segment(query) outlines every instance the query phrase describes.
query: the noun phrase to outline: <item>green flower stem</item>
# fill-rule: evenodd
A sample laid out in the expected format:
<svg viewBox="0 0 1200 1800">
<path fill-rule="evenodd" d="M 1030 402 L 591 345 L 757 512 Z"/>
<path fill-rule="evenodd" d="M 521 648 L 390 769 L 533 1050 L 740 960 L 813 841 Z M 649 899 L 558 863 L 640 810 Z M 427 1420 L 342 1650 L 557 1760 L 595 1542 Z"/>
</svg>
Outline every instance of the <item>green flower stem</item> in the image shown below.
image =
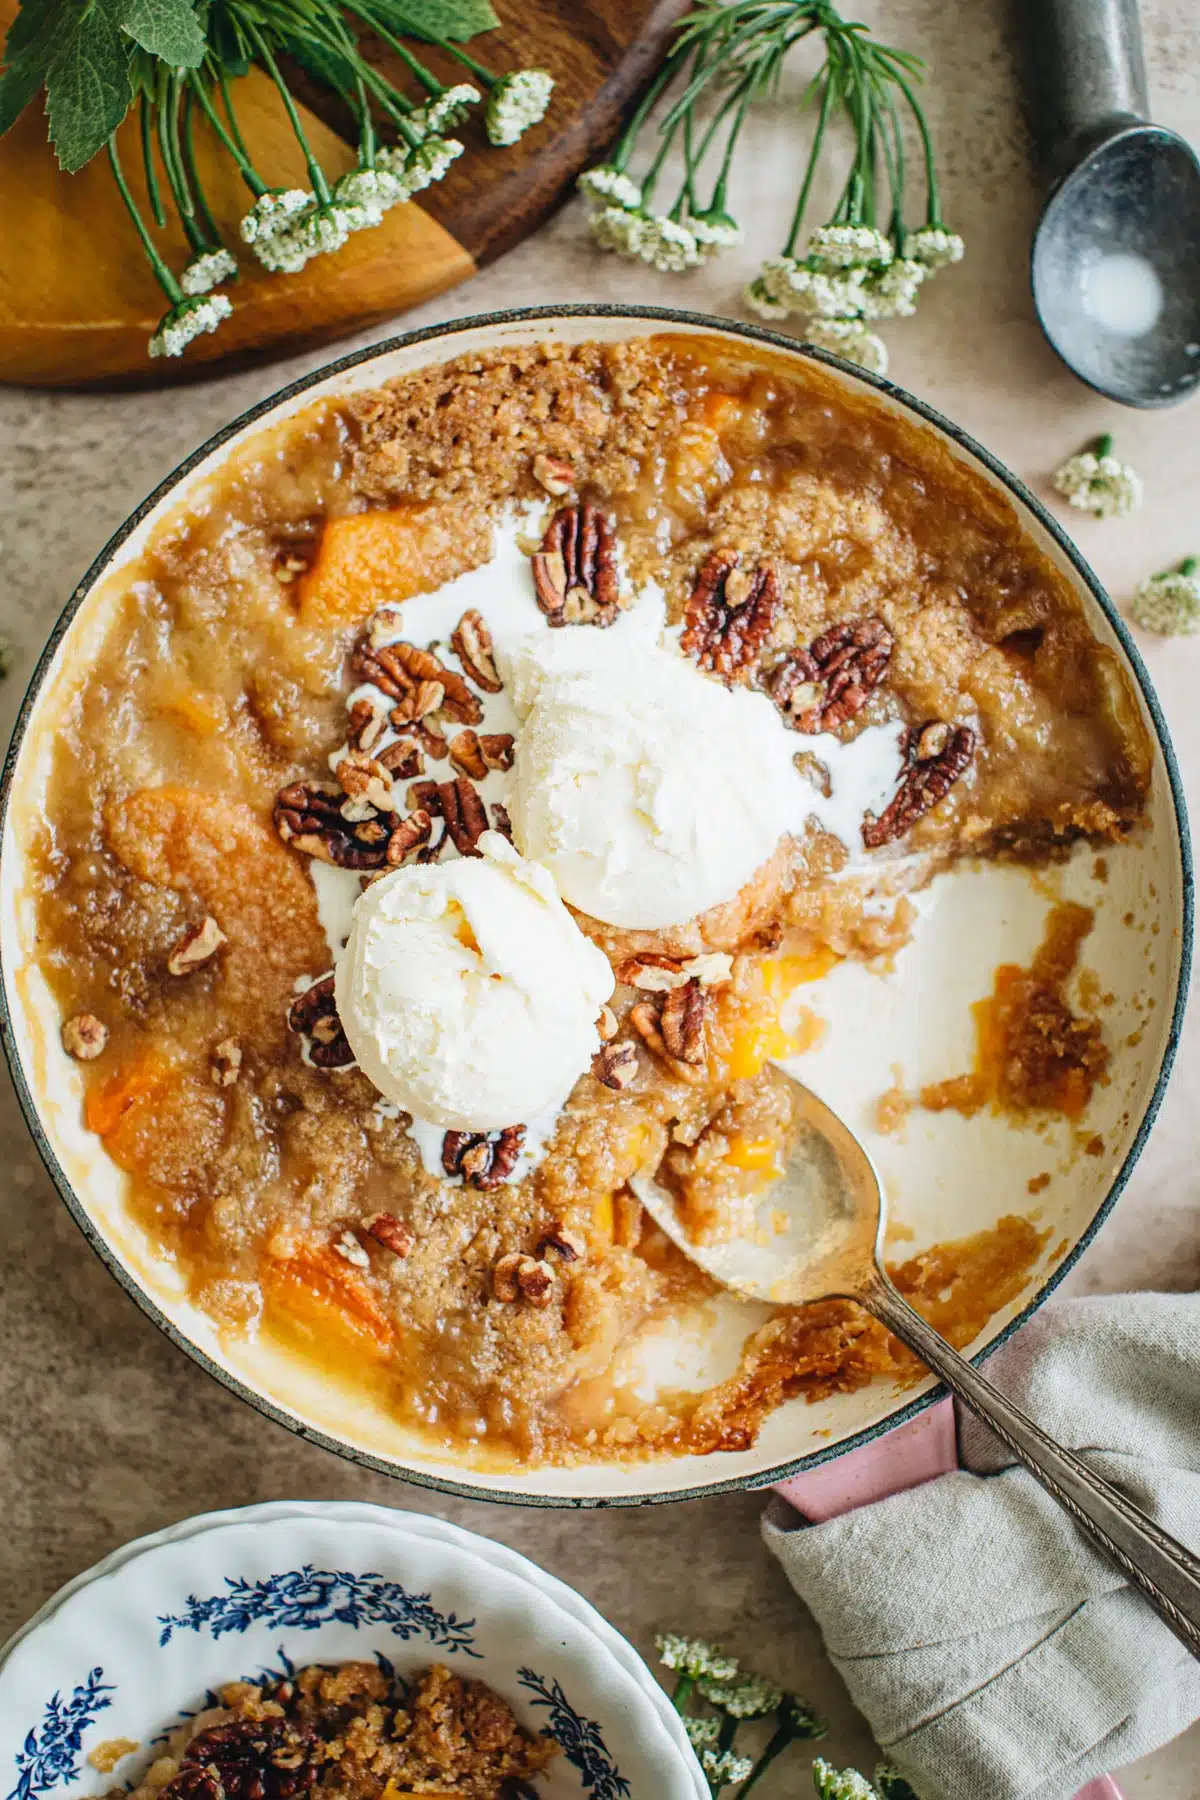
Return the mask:
<svg viewBox="0 0 1200 1800">
<path fill-rule="evenodd" d="M 152 105 L 148 95 L 144 92 L 140 95 L 139 112 L 141 148 L 148 197 L 155 223 L 161 229 L 166 226 L 167 218 L 163 204 L 155 165 L 153 139 L 154 122 Z"/>
<path fill-rule="evenodd" d="M 819 157 L 832 106 L 834 81 L 831 71 L 826 73 L 822 86 L 822 95 L 819 113 L 806 171 L 794 211 L 788 237 L 782 253 L 791 258 L 795 253 L 816 172 Z"/>
<path fill-rule="evenodd" d="M 722 1721 L 719 1731 L 717 1744 L 718 1752 L 732 1749 L 740 1721 L 734 1717 L 726 1716 Z"/>
<path fill-rule="evenodd" d="M 185 297 L 178 281 L 163 260 L 152 240 L 142 215 L 129 189 L 119 160 L 114 133 L 108 140 L 107 147 L 111 169 L 123 202 L 137 231 L 155 276 L 173 306 L 181 304 Z"/>
<path fill-rule="evenodd" d="M 385 43 L 393 50 L 435 99 L 446 91 L 444 84 L 384 25 L 366 7 L 347 3 L 346 10 L 359 18 Z"/>
<path fill-rule="evenodd" d="M 268 185 L 257 173 L 245 152 L 230 134 L 213 105 L 204 84 L 203 77 L 193 71 L 188 77 L 188 83 L 208 121 L 239 169 L 242 178 L 256 199 L 268 191 Z"/>
<path fill-rule="evenodd" d="M 651 111 L 685 60 L 676 51 L 667 60 L 647 91 L 609 158 L 610 166 L 624 173 L 638 135 Z"/>
<path fill-rule="evenodd" d="M 248 149 L 241 133 L 229 88 L 226 72 L 223 68 L 219 70 L 218 78 L 222 99 L 232 135 L 238 149 L 247 162 L 251 161 Z"/>
<path fill-rule="evenodd" d="M 180 84 L 177 76 L 171 75 L 165 78 L 158 111 L 159 146 L 177 209 L 192 252 L 198 253 L 212 247 L 197 222 L 193 198 L 183 165 L 178 129 L 180 96 Z"/>
<path fill-rule="evenodd" d="M 1178 568 L 1178 572 L 1186 577 L 1192 576 L 1200 565 L 1196 556 L 1190 555 L 1183 559 Z"/>
<path fill-rule="evenodd" d="M 207 201 L 199 175 L 195 157 L 194 136 L 194 93 L 189 83 L 184 87 L 182 106 L 181 156 L 185 175 L 194 198 L 197 212 L 209 246 L 214 247 L 221 243 L 221 235 Z"/>
<path fill-rule="evenodd" d="M 359 154 L 360 165 L 365 169 L 375 170 L 376 140 L 370 106 L 362 76 L 356 70 L 355 81 L 360 123 Z"/>
<path fill-rule="evenodd" d="M 683 1714 L 695 1686 L 694 1678 L 686 1674 L 680 1674 L 671 1695 L 672 1704 L 677 1712 Z"/>
<path fill-rule="evenodd" d="M 1104 433 L 1095 440 L 1093 448 L 1096 458 L 1101 459 L 1112 454 L 1114 440 L 1111 433 Z"/>
<path fill-rule="evenodd" d="M 897 72 L 893 71 L 892 80 L 907 102 L 914 117 L 922 145 L 925 169 L 927 196 L 926 226 L 930 229 L 944 229 L 932 138 L 925 115 L 908 81 Z"/>
<path fill-rule="evenodd" d="M 280 96 L 294 134 L 304 155 L 309 176 L 319 207 L 329 206 L 331 198 L 330 187 L 324 172 L 309 144 L 293 98 L 279 70 L 266 39 L 255 25 L 248 28 L 255 45 L 257 57 L 272 80 Z"/>
<path fill-rule="evenodd" d="M 739 1790 L 739 1800 L 749 1793 L 770 1767 L 790 1744 L 795 1740 L 796 1735 L 788 1723 L 784 1723 L 777 1728 L 758 1758 L 745 1782 Z"/>
</svg>

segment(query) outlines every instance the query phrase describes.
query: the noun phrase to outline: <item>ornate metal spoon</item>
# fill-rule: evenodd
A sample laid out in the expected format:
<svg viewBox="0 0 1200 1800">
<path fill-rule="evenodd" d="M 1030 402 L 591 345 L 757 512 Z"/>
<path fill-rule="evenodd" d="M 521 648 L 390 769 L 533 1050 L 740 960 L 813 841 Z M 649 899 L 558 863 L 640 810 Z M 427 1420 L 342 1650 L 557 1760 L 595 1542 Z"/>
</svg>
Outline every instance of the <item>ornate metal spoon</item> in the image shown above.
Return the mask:
<svg viewBox="0 0 1200 1800">
<path fill-rule="evenodd" d="M 867 1151 L 841 1119 L 815 1095 L 781 1070 L 794 1087 L 803 1129 L 783 1175 L 752 1201 L 754 1219 L 740 1235 L 718 1243 L 693 1242 L 680 1218 L 674 1197 L 645 1170 L 631 1180 L 630 1187 L 663 1230 L 691 1260 L 726 1288 L 751 1299 L 792 1306 L 835 1297 L 857 1300 L 913 1351 L 973 1413 L 983 1419 L 1100 1550 L 1132 1581 L 1191 1653 L 1200 1658 L 1200 1560 L 1086 1464 L 1048 1436 L 933 1329 L 899 1293 L 885 1273 L 882 1258 L 887 1210 L 881 1180 Z"/>
</svg>

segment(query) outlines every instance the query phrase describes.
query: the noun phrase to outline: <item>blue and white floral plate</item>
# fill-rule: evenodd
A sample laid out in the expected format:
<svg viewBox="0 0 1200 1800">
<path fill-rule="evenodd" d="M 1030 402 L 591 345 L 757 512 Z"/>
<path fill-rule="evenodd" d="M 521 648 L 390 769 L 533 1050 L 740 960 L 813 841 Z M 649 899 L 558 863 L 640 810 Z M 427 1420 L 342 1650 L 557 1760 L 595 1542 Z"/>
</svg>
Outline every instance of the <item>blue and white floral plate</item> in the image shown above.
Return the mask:
<svg viewBox="0 0 1200 1800">
<path fill-rule="evenodd" d="M 70 1788 L 83 1797 L 136 1777 L 154 1752 L 154 1740 L 203 1704 L 220 1683 L 317 1661 L 381 1658 L 402 1672 L 439 1660 L 498 1689 L 530 1728 L 551 1728 L 565 1748 L 544 1788 L 548 1800 L 704 1800 L 709 1791 L 668 1700 L 632 1648 L 579 1596 L 515 1553 L 437 1520 L 354 1503 L 280 1503 L 194 1519 L 122 1549 L 60 1591 L 9 1645 L 0 1664 L 0 1800 L 29 1800 Z M 101 1775 L 87 1760 L 98 1745 L 119 1737 L 139 1743 L 112 1775 Z"/>
</svg>

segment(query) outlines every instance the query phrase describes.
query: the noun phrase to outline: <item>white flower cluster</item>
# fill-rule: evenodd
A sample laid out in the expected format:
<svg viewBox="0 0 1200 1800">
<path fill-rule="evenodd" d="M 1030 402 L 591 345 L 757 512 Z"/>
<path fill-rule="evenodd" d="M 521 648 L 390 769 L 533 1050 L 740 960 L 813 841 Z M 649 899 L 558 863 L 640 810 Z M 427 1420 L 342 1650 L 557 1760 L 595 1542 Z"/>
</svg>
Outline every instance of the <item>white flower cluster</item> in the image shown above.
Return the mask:
<svg viewBox="0 0 1200 1800">
<path fill-rule="evenodd" d="M 376 159 L 376 165 L 395 177 L 401 190 L 399 197 L 406 199 L 441 180 L 454 161 L 463 153 L 464 145 L 458 140 L 429 135 L 417 146 L 406 149 L 400 146 L 380 151 Z"/>
<path fill-rule="evenodd" d="M 701 1751 L 699 1761 L 714 1793 L 719 1793 L 722 1788 L 740 1784 L 748 1778 L 754 1767 L 753 1758 L 738 1756 L 732 1749 L 719 1752 L 709 1748 Z"/>
<path fill-rule="evenodd" d="M 237 273 L 237 261 L 223 246 L 198 254 L 192 258 L 179 277 L 180 285 L 185 295 L 198 296 L 207 294 L 222 282 L 230 279 Z"/>
<path fill-rule="evenodd" d="M 602 206 L 612 205 L 630 210 L 640 208 L 642 200 L 642 188 L 623 171 L 610 164 L 601 164 L 583 172 L 578 179 L 577 186 L 586 197 Z"/>
<path fill-rule="evenodd" d="M 821 1800 L 878 1800 L 876 1789 L 859 1773 L 851 1769 L 839 1771 L 835 1769 L 823 1759 L 817 1758 L 813 1765 L 813 1779 L 816 1792 Z"/>
<path fill-rule="evenodd" d="M 172 308 L 160 321 L 149 343 L 150 357 L 179 356 L 199 336 L 217 330 L 222 321 L 232 314 L 233 308 L 226 296 L 219 294 L 188 296 Z"/>
<path fill-rule="evenodd" d="M 683 1722 L 686 1735 L 693 1748 L 701 1750 L 716 1744 L 720 1730 L 720 1721 L 712 1715 L 704 1717 L 685 1716 Z"/>
<path fill-rule="evenodd" d="M 962 259 L 963 239 L 940 228 L 926 228 L 907 237 L 904 256 L 898 256 L 891 240 L 872 226 L 830 224 L 812 231 L 804 259 L 786 255 L 767 259 L 744 292 L 746 305 L 763 317 L 776 322 L 794 315 L 804 320 L 805 339 L 881 376 L 888 371 L 888 355 L 884 341 L 862 321 L 913 316 L 920 286 L 939 268 Z"/>
<path fill-rule="evenodd" d="M 1114 458 L 1105 439 L 1096 450 L 1087 450 L 1065 460 L 1052 474 L 1052 486 L 1074 507 L 1104 518 L 1125 516 L 1140 506 L 1144 494 L 1141 480 L 1134 468 Z"/>
<path fill-rule="evenodd" d="M 500 78 L 490 89 L 484 115 L 485 128 L 489 141 L 495 146 L 506 147 L 516 143 L 526 130 L 541 121 L 547 111 L 555 84 L 552 76 L 544 69 L 530 68 L 515 71 Z"/>
<path fill-rule="evenodd" d="M 1200 633 L 1200 576 L 1195 559 L 1188 558 L 1178 570 L 1157 574 L 1142 582 L 1135 591 L 1130 610 L 1134 621 L 1143 628 L 1164 635 L 1192 636 Z"/>
<path fill-rule="evenodd" d="M 696 1683 L 698 1693 L 731 1717 L 744 1720 L 762 1717 L 775 1712 L 782 1706 L 785 1698 L 784 1690 L 766 1677 L 751 1673 L 740 1673 L 736 1678 L 722 1680 L 709 1676 L 702 1676 Z"/>
<path fill-rule="evenodd" d="M 679 272 L 697 266 L 717 251 L 737 245 L 743 236 L 739 224 L 721 207 L 715 205 L 681 220 L 651 212 L 643 201 L 642 187 L 622 170 L 611 164 L 600 164 L 582 173 L 577 184 L 581 192 L 598 207 L 589 218 L 589 233 L 598 247 L 650 265 L 663 272 Z"/>
<path fill-rule="evenodd" d="M 738 1661 L 710 1642 L 673 1633 L 656 1635 L 655 1644 L 661 1662 L 669 1669 L 696 1681 L 703 1677 L 726 1681 L 734 1679 L 739 1673 Z"/>
<path fill-rule="evenodd" d="M 470 107 L 479 103 L 482 97 L 479 89 L 470 84 L 457 84 L 445 90 L 429 102 L 413 111 L 408 118 L 409 125 L 423 135 L 438 135 L 444 128 L 458 126 L 466 117 Z"/>
</svg>

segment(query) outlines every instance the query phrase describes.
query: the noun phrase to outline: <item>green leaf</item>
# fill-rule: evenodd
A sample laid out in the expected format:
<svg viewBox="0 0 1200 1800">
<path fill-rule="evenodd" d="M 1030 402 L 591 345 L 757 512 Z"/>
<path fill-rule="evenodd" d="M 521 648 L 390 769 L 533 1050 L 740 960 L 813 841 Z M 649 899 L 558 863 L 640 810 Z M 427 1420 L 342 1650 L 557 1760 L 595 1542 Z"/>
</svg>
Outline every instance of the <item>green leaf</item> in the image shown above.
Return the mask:
<svg viewBox="0 0 1200 1800">
<path fill-rule="evenodd" d="M 200 65 L 206 51 L 206 38 L 192 0 L 125 0 L 121 27 L 146 51 L 174 67 L 196 68 Z"/>
<path fill-rule="evenodd" d="M 0 135 L 9 128 L 40 89 L 62 38 L 61 10 L 56 0 L 24 0 L 10 27 L 5 45 L 5 66 L 0 78 Z"/>
<path fill-rule="evenodd" d="M 499 20 L 488 0 L 368 0 L 368 6 L 391 31 L 398 35 L 412 35 L 431 41 L 465 42 L 477 34 L 498 28 Z"/>
<path fill-rule="evenodd" d="M 124 117 L 132 98 L 133 40 L 121 30 L 121 19 L 129 0 L 93 0 L 80 7 L 47 72 L 47 107 L 51 136 L 61 167 L 70 172 L 81 168 L 102 147 Z"/>
</svg>

